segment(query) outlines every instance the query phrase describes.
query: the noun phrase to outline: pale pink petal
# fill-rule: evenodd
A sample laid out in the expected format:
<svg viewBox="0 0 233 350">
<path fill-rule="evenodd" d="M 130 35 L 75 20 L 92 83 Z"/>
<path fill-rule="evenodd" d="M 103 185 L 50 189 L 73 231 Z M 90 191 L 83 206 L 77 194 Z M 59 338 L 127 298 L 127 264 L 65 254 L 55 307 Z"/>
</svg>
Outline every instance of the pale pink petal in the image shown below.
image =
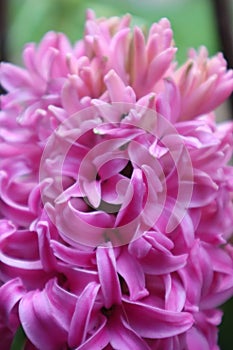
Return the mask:
<svg viewBox="0 0 233 350">
<path fill-rule="evenodd" d="M 26 85 L 26 86 L 30 84 L 30 77 L 28 73 L 25 69 L 20 68 L 9 63 L 1 63 L 0 68 L 0 79 L 2 86 L 4 86 L 6 90 L 11 91 L 22 87 Z"/>
</svg>

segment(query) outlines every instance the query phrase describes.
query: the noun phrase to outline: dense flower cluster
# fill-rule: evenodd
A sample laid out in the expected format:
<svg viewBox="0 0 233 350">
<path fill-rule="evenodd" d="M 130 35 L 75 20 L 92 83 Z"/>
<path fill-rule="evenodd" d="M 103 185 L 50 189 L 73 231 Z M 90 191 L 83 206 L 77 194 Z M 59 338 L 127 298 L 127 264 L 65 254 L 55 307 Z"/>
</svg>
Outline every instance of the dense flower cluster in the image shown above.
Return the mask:
<svg viewBox="0 0 233 350">
<path fill-rule="evenodd" d="M 9 350 L 17 329 L 21 326 L 26 334 L 25 350 L 89 349 L 154 350 L 217 350 L 217 327 L 220 323 L 222 314 L 218 307 L 233 294 L 233 247 L 228 243 L 233 225 L 233 168 L 228 165 L 233 149 L 233 123 L 216 124 L 214 111 L 233 91 L 233 71 L 227 71 L 225 60 L 220 53 L 210 59 L 204 46 L 197 52 L 192 49 L 185 64 L 177 69 L 172 31 L 168 19 L 163 19 L 152 25 L 146 38 L 140 28 L 130 29 L 130 17 L 103 19 L 96 19 L 92 12 L 88 10 L 84 38 L 72 46 L 64 34 L 48 32 L 38 46 L 28 43 L 23 52 L 24 69 L 8 63 L 1 63 L 1 82 L 8 94 L 1 96 L 0 137 L 0 333 L 1 350 Z"/>
</svg>

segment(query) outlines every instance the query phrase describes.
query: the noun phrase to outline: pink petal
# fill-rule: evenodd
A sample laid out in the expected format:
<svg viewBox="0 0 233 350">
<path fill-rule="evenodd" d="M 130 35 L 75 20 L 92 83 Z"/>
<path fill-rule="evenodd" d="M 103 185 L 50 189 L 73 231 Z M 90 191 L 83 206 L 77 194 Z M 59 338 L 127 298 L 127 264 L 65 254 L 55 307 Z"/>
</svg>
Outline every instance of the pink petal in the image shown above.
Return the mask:
<svg viewBox="0 0 233 350">
<path fill-rule="evenodd" d="M 96 252 L 96 256 L 99 276 L 100 283 L 104 301 L 103 299 L 104 304 L 107 309 L 111 307 L 112 305 L 116 304 L 120 304 L 121 300 L 121 291 L 118 277 L 116 269 L 116 263 L 113 249 L 110 247 L 98 247 Z"/>
<path fill-rule="evenodd" d="M 32 291 L 26 294 L 21 300 L 19 307 L 19 314 L 22 326 L 27 336 L 37 348 L 42 348 L 46 350 L 56 350 L 65 346 L 68 334 L 67 335 L 68 323 L 71 318 L 71 314 L 74 309 L 75 300 L 70 297 L 67 298 L 68 294 L 61 294 L 58 287 L 54 287 L 54 282 L 52 279 L 47 285 L 45 289 L 41 291 Z M 64 310 L 64 303 L 66 307 Z"/>
<path fill-rule="evenodd" d="M 15 305 L 19 302 L 24 295 L 25 295 L 26 291 L 19 277 L 14 279 L 12 279 L 0 287 L 0 325 L 4 324 L 6 326 L 14 326 L 12 325 L 11 324 L 11 314 Z"/>
<path fill-rule="evenodd" d="M 145 287 L 145 276 L 142 267 L 136 259 L 128 253 L 128 251 L 123 247 L 120 254 L 117 259 L 117 271 L 124 279 L 126 283 L 129 290 L 130 300 L 137 300 L 142 298 L 148 295 L 148 292 Z"/>
<path fill-rule="evenodd" d="M 187 345 L 189 350 L 194 350 L 198 349 L 209 350 L 210 348 L 210 347 L 206 338 L 203 334 L 194 327 L 192 327 L 191 330 L 188 331 L 186 335 L 186 339 Z"/>
<path fill-rule="evenodd" d="M 1 345 L 2 349 L 10 349 L 15 332 L 16 333 L 17 329 L 20 325 L 18 314 L 18 303 L 23 296 L 26 292 L 21 280 L 19 278 L 15 278 L 10 280 L 0 287 L 0 323 Z"/>
<path fill-rule="evenodd" d="M 50 243 L 54 255 L 55 257 L 69 265 L 70 264 L 78 267 L 87 268 L 93 268 L 95 259 L 95 253 L 93 250 L 87 251 L 77 250 L 76 248 L 68 247 L 65 245 L 55 240 L 51 240 Z"/>
<path fill-rule="evenodd" d="M 103 349 L 108 345 L 109 341 L 109 333 L 106 326 L 107 320 L 103 317 L 102 316 L 102 321 L 100 326 L 99 327 L 91 337 L 89 338 L 82 344 L 76 348 L 74 349 L 77 350 L 89 350 L 91 349 L 96 350 Z"/>
<path fill-rule="evenodd" d="M 28 73 L 26 70 L 9 63 L 1 63 L 0 68 L 0 80 L 3 87 L 9 91 L 10 91 L 30 85 L 30 78 Z"/>
<path fill-rule="evenodd" d="M 165 87 L 165 91 L 160 94 L 157 99 L 156 104 L 157 110 L 161 115 L 174 123 L 178 118 L 180 114 L 180 103 L 181 105 L 180 99 L 181 99 L 179 91 L 175 83 L 170 79 L 165 79 L 164 81 Z"/>
<path fill-rule="evenodd" d="M 164 338 L 169 337 L 180 334 L 188 330 L 192 326 L 194 321 L 192 315 L 186 312 L 174 312 L 156 308 L 142 303 L 136 302 L 131 302 L 124 298 L 124 306 L 130 326 L 136 331 L 138 335 L 148 338 Z"/>
<path fill-rule="evenodd" d="M 121 226 L 125 225 L 129 223 L 138 217 L 141 213 L 143 209 L 143 199 L 145 192 L 145 186 L 142 179 L 142 173 L 140 169 L 137 169 L 133 171 L 133 172 L 129 186 L 125 195 L 125 198 L 122 207 L 117 216 L 115 226 Z"/>
<path fill-rule="evenodd" d="M 107 73 L 107 74 L 104 79 L 106 85 L 110 96 L 110 100 L 113 102 L 118 102 L 135 103 L 136 101 L 136 97 L 134 92 L 132 88 L 128 86 L 127 88 L 125 85 L 118 75 L 112 70 Z"/>
<path fill-rule="evenodd" d="M 77 301 L 74 313 L 71 321 L 68 340 L 69 346 L 73 347 L 71 348 L 77 347 L 85 341 L 87 334 L 90 321 L 91 314 L 100 286 L 94 282 L 89 284 L 88 284 L 79 297 Z"/>
<path fill-rule="evenodd" d="M 110 341 L 111 344 L 114 349 L 118 349 L 133 350 L 131 349 L 140 350 L 149 350 L 148 346 L 143 340 L 131 327 L 125 320 L 124 317 L 120 316 L 118 311 L 117 309 L 109 320 L 108 325 L 108 326 Z"/>
</svg>

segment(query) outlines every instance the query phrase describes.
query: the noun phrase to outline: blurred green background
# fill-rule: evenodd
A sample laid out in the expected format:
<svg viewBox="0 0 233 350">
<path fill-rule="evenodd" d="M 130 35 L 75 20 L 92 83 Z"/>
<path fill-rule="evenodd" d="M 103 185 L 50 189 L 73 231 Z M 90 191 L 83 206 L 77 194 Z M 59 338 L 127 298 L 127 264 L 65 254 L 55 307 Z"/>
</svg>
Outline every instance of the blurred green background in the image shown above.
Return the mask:
<svg viewBox="0 0 233 350">
<path fill-rule="evenodd" d="M 50 29 L 65 32 L 73 42 L 82 36 L 84 19 L 86 8 L 91 8 L 95 10 L 98 16 L 106 16 L 121 15 L 127 13 L 132 14 L 134 23 L 148 27 L 152 23 L 158 20 L 162 17 L 168 17 L 171 21 L 176 43 L 179 49 L 177 55 L 177 57 L 180 62 L 185 59 L 188 46 L 196 48 L 204 43 L 208 48 L 211 55 L 218 50 L 217 38 L 213 14 L 210 0 L 146 0 L 142 1 L 130 0 L 100 0 L 96 1 L 72 0 L 9 0 L 9 11 L 10 19 L 8 36 L 10 57 L 14 61 L 18 61 L 22 47 L 27 41 L 39 41 L 43 34 Z"/>
<path fill-rule="evenodd" d="M 167 17 L 171 22 L 174 34 L 175 43 L 178 48 L 177 57 L 178 62 L 181 63 L 185 60 L 188 48 L 192 47 L 197 48 L 201 45 L 206 45 L 211 56 L 219 50 L 220 45 L 218 38 L 213 8 L 211 0 L 146 0 L 142 1 L 130 0 L 100 0 L 96 1 L 84 0 L 6 0 L 8 7 L 8 20 L 7 43 L 8 60 L 21 64 L 21 54 L 24 44 L 31 41 L 39 42 L 44 33 L 50 30 L 53 30 L 66 33 L 73 43 L 82 37 L 86 8 L 93 8 L 98 16 L 114 16 L 128 13 L 132 14 L 132 23 L 149 28 L 150 24 L 158 20 L 162 17 Z M 222 307 L 225 311 L 223 321 L 220 330 L 219 343 L 221 350 L 233 350 L 233 334 L 232 330 L 233 318 L 233 301 L 231 300 Z M 20 341 L 23 332 L 19 332 L 17 341 L 12 345 L 12 350 L 20 350 Z"/>
</svg>

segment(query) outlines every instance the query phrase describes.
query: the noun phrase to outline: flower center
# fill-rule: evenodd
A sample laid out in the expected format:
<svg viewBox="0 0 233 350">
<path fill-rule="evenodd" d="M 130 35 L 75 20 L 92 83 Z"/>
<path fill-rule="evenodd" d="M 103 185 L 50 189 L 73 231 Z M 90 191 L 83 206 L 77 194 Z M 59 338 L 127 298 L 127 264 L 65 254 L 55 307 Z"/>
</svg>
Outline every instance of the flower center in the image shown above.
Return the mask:
<svg viewBox="0 0 233 350">
<path fill-rule="evenodd" d="M 120 174 L 128 178 L 131 178 L 133 171 L 133 167 L 131 162 L 129 161 L 125 167 L 121 172 L 120 170 Z"/>
<path fill-rule="evenodd" d="M 114 311 L 115 307 L 114 305 L 109 308 L 102 307 L 101 309 L 101 313 L 108 318 L 110 318 Z"/>
</svg>

